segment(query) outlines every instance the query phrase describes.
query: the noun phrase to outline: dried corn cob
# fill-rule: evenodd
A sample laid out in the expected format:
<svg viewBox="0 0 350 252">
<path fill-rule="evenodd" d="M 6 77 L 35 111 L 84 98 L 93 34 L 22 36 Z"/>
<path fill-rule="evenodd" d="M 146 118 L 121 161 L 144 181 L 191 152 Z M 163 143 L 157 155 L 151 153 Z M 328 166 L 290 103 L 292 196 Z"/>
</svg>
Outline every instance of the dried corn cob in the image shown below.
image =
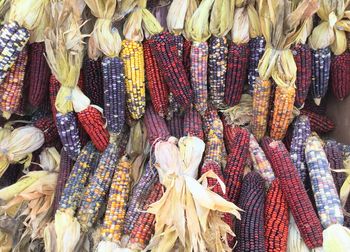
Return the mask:
<svg viewBox="0 0 350 252">
<path fill-rule="evenodd" d="M 50 81 L 49 88 L 49 93 L 51 109 L 51 112 L 52 114 L 56 125 L 56 118 L 57 110 L 55 106 L 56 97 L 60 87 L 60 84 L 54 75 L 51 75 L 50 78 L 49 83 Z"/>
<path fill-rule="evenodd" d="M 54 200 L 54 205 L 53 207 L 55 212 L 58 208 L 60 199 L 65 187 L 67 181 L 68 181 L 74 162 L 68 155 L 66 151 L 62 147 L 60 154 L 60 165 L 57 183 Z"/>
<path fill-rule="evenodd" d="M 167 125 L 170 132 L 170 135 L 175 137 L 179 139 L 184 136 L 184 117 L 182 114 L 178 113 L 174 113 L 171 119 L 169 120 L 167 120 Z"/>
<path fill-rule="evenodd" d="M 286 198 L 286 199 L 302 237 L 306 244 L 310 249 L 322 246 L 322 228 L 320 223 L 310 201 L 295 167 L 293 164 L 289 153 L 281 141 L 273 141 L 272 139 L 265 137 L 262 142 L 262 147 L 271 164 L 277 178 L 279 179 L 282 191 Z"/>
<path fill-rule="evenodd" d="M 275 95 L 273 112 L 272 121 L 272 125 L 270 133 L 271 137 L 277 140 L 283 139 L 287 131 L 289 125 L 291 121 L 292 117 L 295 94 L 295 90 L 294 86 L 286 87 L 277 86 Z"/>
<path fill-rule="evenodd" d="M 184 39 L 183 44 L 183 54 L 181 59 L 179 59 L 183 62 L 183 66 L 187 75 L 188 80 L 192 79 L 191 78 L 191 74 L 190 71 L 191 61 L 190 56 L 191 48 L 192 44 L 190 40 Z"/>
<path fill-rule="evenodd" d="M 50 116 L 45 116 L 41 118 L 35 121 L 34 120 L 33 126 L 37 127 L 38 128 L 43 132 L 45 140 L 45 146 L 50 147 L 56 142 L 59 137 L 59 136 L 56 125 L 55 124 L 52 117 Z"/>
<path fill-rule="evenodd" d="M 44 54 L 45 50 L 45 46 L 44 42 L 35 43 L 29 44 L 28 49 L 28 63 L 27 70 L 28 76 L 25 78 L 28 78 L 29 88 L 28 101 L 32 106 L 37 107 L 43 104 L 48 92 L 50 73 L 50 69 L 45 58 Z"/>
<path fill-rule="evenodd" d="M 324 152 L 321 141 L 318 136 L 312 135 L 307 140 L 305 150 L 305 154 L 313 191 L 314 192 L 317 209 L 322 224 L 325 229 L 323 232 L 324 241 L 323 242 L 323 247 L 325 251 L 347 251 L 350 246 L 349 238 L 350 232 L 347 228 L 343 227 L 344 217 L 341 204 L 331 173 L 325 152 Z"/>
<path fill-rule="evenodd" d="M 265 225 L 264 223 L 265 231 L 265 245 L 266 251 L 276 252 L 279 251 L 286 251 L 287 249 L 288 230 L 289 218 L 288 208 L 286 200 L 281 189 L 280 183 L 279 179 L 275 179 L 272 183 L 268 191 L 266 196 L 265 209 Z"/>
<path fill-rule="evenodd" d="M 271 82 L 268 80 L 262 80 L 258 77 L 254 86 L 253 99 L 253 115 L 251 123 L 252 127 L 252 132 L 259 141 L 265 134 L 267 126 L 267 119 L 269 111 L 269 103 L 271 91 Z"/>
<path fill-rule="evenodd" d="M 245 177 L 243 181 L 241 195 L 238 203 L 239 207 L 243 210 L 241 218 L 237 223 L 237 251 L 247 252 L 254 251 L 260 252 L 265 251 L 264 226 L 265 190 L 264 185 L 264 181 L 257 172 L 249 172 Z"/>
<path fill-rule="evenodd" d="M 104 92 L 103 81 L 102 66 L 102 62 L 101 58 L 97 58 L 96 60 L 85 57 L 85 58 L 83 62 L 84 84 L 84 93 L 90 98 L 91 102 L 91 103 L 103 108 L 104 102 Z"/>
<path fill-rule="evenodd" d="M 304 183 L 306 179 L 307 173 L 307 169 L 305 161 L 305 146 L 306 140 L 311 134 L 310 122 L 307 116 L 298 116 L 294 122 L 293 125 L 293 131 L 291 143 L 290 152 L 291 159 L 299 174 L 301 181 Z"/>
<path fill-rule="evenodd" d="M 262 36 L 258 36 L 250 39 L 248 43 L 249 52 L 248 71 L 248 75 L 249 93 L 253 95 L 254 87 L 256 81 L 259 76 L 258 68 L 258 64 L 263 55 L 265 51 L 266 42 L 264 37 Z"/>
<path fill-rule="evenodd" d="M 0 95 L 1 93 L 0 102 L 0 109 L 2 113 L 5 118 L 9 118 L 12 113 L 16 112 L 20 103 L 24 81 L 26 66 L 28 57 L 27 50 L 25 47 L 19 54 L 16 60 L 12 66 L 7 73 L 7 75 L 3 82 L 0 86 Z"/>
<path fill-rule="evenodd" d="M 144 64 L 143 47 L 141 43 L 136 41 L 124 40 L 122 43 L 121 59 L 123 60 L 125 69 L 125 79 L 127 99 L 126 103 L 129 111 L 133 119 L 140 119 L 143 115 L 145 111 L 146 102 L 145 93 L 145 73 Z"/>
<path fill-rule="evenodd" d="M 120 243 L 121 239 L 126 211 L 126 206 L 128 199 L 129 194 L 130 178 L 131 163 L 129 159 L 124 156 L 119 162 L 116 170 L 113 177 L 111 187 L 109 192 L 108 203 L 103 223 L 103 227 L 101 233 L 103 241 L 109 241 L 115 243 Z M 101 243 L 98 245 L 101 246 Z"/>
<path fill-rule="evenodd" d="M 308 45 L 303 43 L 299 43 L 291 49 L 293 54 L 294 59 L 297 67 L 296 85 L 295 106 L 299 108 L 303 106 L 308 94 L 309 89 L 312 81 L 312 60 L 311 51 Z"/>
<path fill-rule="evenodd" d="M 338 194 L 339 194 L 341 186 L 342 186 L 346 178 L 346 176 L 344 173 L 336 172 L 336 170 L 344 169 L 344 167 L 342 153 L 341 149 L 339 147 L 336 142 L 328 141 L 327 141 L 324 147 L 324 150 L 326 154 L 328 162 L 330 165 L 330 169 L 333 171 L 332 174 L 335 185 L 337 189 Z"/>
<path fill-rule="evenodd" d="M 333 93 L 337 99 L 342 100 L 347 97 L 350 93 L 350 76 L 348 72 L 348 70 L 350 67 L 350 52 L 347 51 L 340 55 L 334 55 L 331 61 L 331 81 L 332 89 Z"/>
<path fill-rule="evenodd" d="M 187 136 L 195 136 L 201 139 L 204 139 L 204 134 L 203 130 L 202 121 L 200 114 L 194 108 L 190 108 L 185 112 L 184 119 L 184 135 Z"/>
<path fill-rule="evenodd" d="M 209 49 L 208 54 L 208 77 L 209 97 L 213 105 L 217 108 L 221 108 L 224 106 L 224 102 L 226 79 L 227 56 L 228 54 L 228 45 L 227 41 L 225 37 L 220 37 L 212 36 L 209 40 L 209 46 L 208 44 Z"/>
<path fill-rule="evenodd" d="M 155 58 L 152 52 L 149 39 L 143 43 L 144 56 L 145 60 L 145 65 L 147 85 L 148 90 L 150 94 L 153 106 L 155 110 L 160 116 L 164 117 L 168 112 L 169 100 L 168 96 L 169 92 L 168 88 L 163 80 L 163 79 Z"/>
<path fill-rule="evenodd" d="M 79 134 L 77 122 L 74 112 L 70 112 L 65 114 L 57 113 L 56 116 L 56 126 L 62 143 L 68 155 L 74 160 L 77 158 L 80 152 L 81 147 L 81 143 L 79 138 Z"/>
<path fill-rule="evenodd" d="M 147 107 L 144 119 L 144 121 L 147 131 L 147 136 L 151 145 L 160 140 L 167 140 L 170 136 L 170 134 L 166 124 L 165 119 L 161 117 L 156 113 L 151 105 Z"/>
<path fill-rule="evenodd" d="M 331 56 L 331 52 L 329 47 L 324 48 L 315 50 L 313 49 L 311 50 L 312 54 L 312 81 L 311 92 L 312 96 L 314 99 L 316 104 L 319 105 L 321 100 L 325 95 L 328 89 L 328 86 L 330 74 Z"/>
<path fill-rule="evenodd" d="M 328 116 L 324 115 L 320 115 L 316 113 L 304 109 L 300 111 L 301 115 L 305 115 L 309 118 L 311 129 L 311 130 L 316 132 L 319 134 L 327 133 L 335 128 L 335 124 L 334 123 Z"/>
<path fill-rule="evenodd" d="M 326 108 L 327 110 L 326 102 L 322 102 L 322 100 L 320 105 L 316 105 L 314 101 L 311 97 L 311 95 L 309 95 L 305 102 L 303 109 L 311 111 L 317 114 L 324 115 L 326 114 Z"/>
</svg>

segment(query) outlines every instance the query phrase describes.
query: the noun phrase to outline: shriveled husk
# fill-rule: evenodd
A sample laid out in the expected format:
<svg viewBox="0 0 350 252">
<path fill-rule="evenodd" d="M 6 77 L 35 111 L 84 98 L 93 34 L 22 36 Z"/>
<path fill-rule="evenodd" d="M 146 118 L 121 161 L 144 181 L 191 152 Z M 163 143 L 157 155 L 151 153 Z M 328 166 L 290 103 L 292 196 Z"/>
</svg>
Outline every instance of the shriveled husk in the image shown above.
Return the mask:
<svg viewBox="0 0 350 252">
<path fill-rule="evenodd" d="M 144 38 L 144 34 L 142 28 L 142 24 L 144 12 L 144 10 L 146 6 L 147 1 L 143 0 L 139 0 L 138 3 L 137 8 L 133 8 L 135 9 L 130 13 L 125 22 L 123 28 L 123 34 L 125 38 L 126 39 L 132 41 L 142 42 Z"/>
<path fill-rule="evenodd" d="M 288 233 L 287 252 L 297 252 L 295 251 L 302 252 L 310 252 L 309 248 L 306 245 L 302 238 L 299 230 L 292 215 L 290 215 L 289 228 Z"/>
<path fill-rule="evenodd" d="M 161 33 L 163 30 L 163 29 L 161 25 L 154 15 L 148 10 L 145 8 L 143 8 L 142 11 L 142 25 L 144 28 L 144 29 L 148 36 L 150 36 Z"/>
<path fill-rule="evenodd" d="M 250 3 L 247 7 L 246 6 L 247 10 L 249 21 L 249 34 L 250 38 L 255 38 L 259 36 L 262 36 L 262 33 L 260 25 L 259 16 L 257 11 L 252 3 Z"/>
<path fill-rule="evenodd" d="M 167 26 L 169 31 L 175 34 L 181 34 L 184 28 L 185 20 L 186 15 L 190 0 L 173 0 L 171 4 L 168 11 L 167 20 Z"/>
<path fill-rule="evenodd" d="M 232 18 L 234 11 L 235 6 L 234 1 L 235 0 L 215 0 L 213 4 L 213 5 L 210 16 L 210 22 L 209 26 L 210 32 L 213 36 L 219 37 L 223 37 L 227 35 L 227 34 L 231 29 L 233 24 L 233 20 Z"/>
<path fill-rule="evenodd" d="M 187 33 L 192 41 L 201 42 L 205 42 L 211 35 L 209 27 L 209 20 L 210 10 L 214 2 L 214 0 L 202 0 L 198 7 L 194 12 L 191 18 L 189 19 L 188 24 L 186 27 L 187 31 Z"/>
<path fill-rule="evenodd" d="M 324 252 L 344 252 L 349 251 L 350 247 L 350 230 L 340 224 L 332 224 L 323 231 L 323 248 Z"/>
<path fill-rule="evenodd" d="M 122 19 L 132 11 L 136 6 L 138 4 L 139 0 L 122 0 L 118 2 L 116 11 L 113 17 L 113 20 L 117 20 L 118 21 Z"/>
<path fill-rule="evenodd" d="M 227 232 L 231 233 L 227 224 L 222 221 L 220 217 L 222 213 L 227 212 L 232 214 L 240 219 L 239 208 L 217 195 L 208 188 L 207 182 L 207 178 L 214 178 L 218 180 L 223 191 L 225 191 L 225 187 L 222 181 L 218 178 L 216 174 L 210 171 L 202 175 L 200 179 L 196 180 L 199 166 L 205 147 L 204 141 L 196 137 L 184 137 L 179 140 L 178 147 L 176 145 L 177 139 L 172 137 L 167 142 L 161 141 L 155 145 L 155 154 L 160 182 L 164 185 L 166 189 L 161 199 L 149 206 L 148 212 L 155 214 L 156 221 L 155 228 L 155 234 L 146 249 L 154 251 L 170 251 L 174 248 L 176 243 L 186 251 L 204 251 L 208 248 L 223 248 L 228 251 L 227 241 L 225 237 Z"/>
<path fill-rule="evenodd" d="M 247 10 L 245 7 L 241 7 L 243 8 L 236 8 L 235 11 L 233 21 L 233 26 L 231 32 L 231 37 L 233 42 L 237 44 L 241 44 L 248 43 L 249 41 L 249 18 Z"/>
<path fill-rule="evenodd" d="M 346 178 L 344 181 L 342 186 L 341 187 L 339 195 L 342 206 L 344 207 L 348 199 L 350 192 L 350 157 L 348 157 L 343 161 L 344 167 L 344 169 L 331 170 L 333 171 L 331 172 L 337 172 L 346 173 Z M 350 214 L 345 212 L 346 216 Z"/>
<path fill-rule="evenodd" d="M 29 166 L 31 159 L 31 153 L 38 149 L 43 145 L 44 141 L 44 135 L 42 131 L 35 127 L 31 126 L 24 126 L 18 128 L 14 130 L 8 135 L 1 140 L 0 145 L 0 175 L 1 177 L 11 163 L 25 163 L 25 168 Z"/>
<path fill-rule="evenodd" d="M 236 126 L 248 126 L 250 123 L 253 114 L 252 110 L 253 106 L 252 97 L 248 94 L 243 94 L 239 103 L 236 105 L 230 108 L 220 111 L 223 113 L 228 124 Z"/>
<path fill-rule="evenodd" d="M 312 33 L 309 39 L 309 44 L 312 49 L 319 49 L 324 48 L 330 46 L 332 51 L 335 55 L 339 55 L 343 53 L 347 49 L 347 45 L 346 32 L 350 32 L 350 28 L 349 11 L 345 11 L 350 2 L 346 0 L 320 0 L 320 7 L 317 13 L 321 20 L 320 24 L 314 28 Z"/>
<path fill-rule="evenodd" d="M 40 164 L 41 168 L 45 171 L 52 172 L 57 172 L 59 171 L 60 163 L 60 155 L 56 149 L 55 147 L 48 147 L 50 148 L 45 148 L 39 155 L 40 160 Z"/>
</svg>

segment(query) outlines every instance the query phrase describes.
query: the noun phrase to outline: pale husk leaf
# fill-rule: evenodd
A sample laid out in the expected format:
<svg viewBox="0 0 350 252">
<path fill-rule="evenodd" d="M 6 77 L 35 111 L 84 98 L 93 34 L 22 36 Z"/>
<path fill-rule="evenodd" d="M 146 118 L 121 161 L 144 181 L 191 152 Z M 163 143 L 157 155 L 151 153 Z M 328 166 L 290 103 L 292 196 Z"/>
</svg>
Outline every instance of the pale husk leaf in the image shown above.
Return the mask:
<svg viewBox="0 0 350 252">
<path fill-rule="evenodd" d="M 39 22 L 38 24 L 30 33 L 29 43 L 33 43 L 35 42 L 39 43 L 40 42 L 44 42 L 45 36 L 44 32 L 45 32 L 46 27 L 49 25 L 49 21 L 48 12 L 46 11 L 44 11 Z M 48 2 L 47 2 L 44 8 L 44 10 L 49 6 Z"/>
<path fill-rule="evenodd" d="M 57 252 L 73 252 L 75 247 L 79 241 L 80 237 L 80 225 L 75 217 L 71 214 L 66 212 L 58 211 L 57 211 L 55 215 L 55 223 L 54 221 L 56 236 L 57 234 Z"/>
<path fill-rule="evenodd" d="M 167 26 L 169 31 L 175 34 L 181 34 L 184 28 L 186 14 L 189 3 L 189 0 L 173 0 L 169 8 L 167 18 Z"/>
<path fill-rule="evenodd" d="M 347 251 L 350 247 L 350 230 L 340 224 L 332 224 L 323 231 L 323 248 L 325 252 Z"/>
<path fill-rule="evenodd" d="M 310 252 L 310 251 L 306 245 L 302 238 L 299 230 L 295 222 L 294 217 L 290 213 L 289 224 L 288 237 L 287 248 L 287 252 L 296 252 L 294 251 L 303 252 Z"/>
<path fill-rule="evenodd" d="M 235 11 L 234 16 L 233 27 L 231 31 L 231 37 L 233 42 L 237 44 L 241 44 L 248 43 L 249 41 L 249 19 L 248 15 L 247 10 L 246 8 L 236 8 Z"/>
<path fill-rule="evenodd" d="M 259 17 L 258 13 L 253 4 L 249 4 L 247 7 L 247 11 L 249 20 L 249 32 L 250 38 L 255 38 L 259 36 L 262 36 L 262 33 L 260 24 Z"/>
<path fill-rule="evenodd" d="M 135 8 L 132 13 L 128 16 L 124 24 L 123 30 L 124 38 L 128 40 L 141 42 L 144 38 L 144 35 L 142 30 L 143 12 L 142 8 Z"/>
<path fill-rule="evenodd" d="M 57 151 L 55 147 L 46 147 L 39 155 L 40 161 L 40 165 L 44 171 L 53 172 L 57 172 L 59 171 L 60 163 L 60 155 L 58 151 Z"/>
<path fill-rule="evenodd" d="M 236 126 L 245 126 L 249 125 L 252 118 L 252 114 L 253 114 L 252 109 L 253 105 L 252 102 L 252 98 L 253 97 L 248 94 L 243 94 L 239 103 L 236 105 L 230 108 L 220 111 L 223 113 L 228 124 Z"/>
<path fill-rule="evenodd" d="M 72 102 L 74 110 L 74 111 L 78 113 L 81 112 L 89 107 L 91 103 L 90 99 L 81 91 L 79 87 L 77 87 L 72 90 Z"/>
<path fill-rule="evenodd" d="M 211 34 L 218 37 L 223 37 L 227 35 L 227 34 L 231 29 L 233 24 L 233 20 L 232 18 L 234 11 L 235 3 L 234 5 L 234 0 L 215 0 L 212 9 L 210 17 L 210 24 L 209 26 Z"/>
<path fill-rule="evenodd" d="M 152 13 L 148 10 L 144 8 L 143 10 L 142 8 L 142 24 L 145 30 L 150 36 L 161 33 L 163 30 L 162 26 Z"/>
<path fill-rule="evenodd" d="M 191 38 L 190 31 L 191 33 L 190 21 L 194 13 L 197 9 L 198 8 L 198 4 L 196 0 L 189 0 L 189 2 L 185 17 L 185 28 L 183 32 L 184 37 L 188 40 L 191 40 Z"/>
</svg>

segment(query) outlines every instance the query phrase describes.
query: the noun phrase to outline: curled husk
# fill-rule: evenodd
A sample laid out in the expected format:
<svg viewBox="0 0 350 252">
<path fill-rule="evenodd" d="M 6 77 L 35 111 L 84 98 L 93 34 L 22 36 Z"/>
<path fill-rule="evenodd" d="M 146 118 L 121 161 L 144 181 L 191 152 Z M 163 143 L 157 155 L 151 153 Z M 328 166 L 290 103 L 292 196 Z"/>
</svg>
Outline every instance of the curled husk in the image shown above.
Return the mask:
<svg viewBox="0 0 350 252">
<path fill-rule="evenodd" d="M 223 113 L 228 124 L 236 126 L 245 126 L 249 125 L 253 114 L 252 110 L 253 106 L 252 98 L 251 96 L 247 94 L 243 94 L 239 103 L 236 105 L 230 108 L 220 111 Z"/>
<path fill-rule="evenodd" d="M 209 28 L 212 35 L 218 37 L 225 37 L 232 27 L 233 23 L 233 19 L 232 18 L 234 11 L 234 1 L 230 0 L 215 0 L 211 11 Z"/>
</svg>

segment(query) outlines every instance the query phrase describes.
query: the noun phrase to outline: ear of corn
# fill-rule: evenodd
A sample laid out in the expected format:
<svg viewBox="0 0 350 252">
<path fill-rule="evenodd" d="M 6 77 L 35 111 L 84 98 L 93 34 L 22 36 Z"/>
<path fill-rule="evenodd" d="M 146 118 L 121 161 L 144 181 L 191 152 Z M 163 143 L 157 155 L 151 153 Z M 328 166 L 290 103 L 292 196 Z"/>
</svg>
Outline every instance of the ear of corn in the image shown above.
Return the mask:
<svg viewBox="0 0 350 252">
<path fill-rule="evenodd" d="M 327 133 L 331 131 L 335 128 L 335 124 L 334 123 L 329 117 L 325 115 L 321 115 L 311 111 L 304 109 L 303 108 L 300 112 L 301 114 L 306 116 L 309 118 L 311 130 L 316 132 L 319 134 Z"/>
<path fill-rule="evenodd" d="M 88 96 L 91 101 L 91 103 L 98 106 L 103 108 L 104 104 L 104 90 L 103 82 L 102 59 L 100 58 L 95 59 L 91 59 L 87 57 L 86 56 L 83 62 L 84 82 L 84 93 Z"/>
<path fill-rule="evenodd" d="M 43 132 L 45 140 L 45 146 L 51 147 L 51 146 L 55 144 L 55 143 L 59 138 L 59 136 L 57 128 L 51 116 L 45 116 L 35 121 L 33 125 L 34 126 L 38 128 Z"/>
<path fill-rule="evenodd" d="M 126 103 L 129 111 L 133 119 L 140 119 L 143 115 L 145 111 L 146 102 L 145 77 L 145 71 L 143 49 L 142 43 L 136 41 L 124 40 L 122 43 L 122 50 L 120 56 L 124 63 L 125 73 L 125 80 L 127 99 Z"/>
<path fill-rule="evenodd" d="M 258 36 L 250 39 L 248 43 L 249 50 L 248 73 L 248 77 L 249 93 L 253 95 L 254 87 L 256 81 L 259 76 L 258 67 L 259 62 L 263 55 L 265 51 L 266 42 L 264 37 L 262 36 Z"/>
<path fill-rule="evenodd" d="M 165 119 L 158 115 L 154 110 L 152 106 L 148 106 L 145 114 L 144 121 L 147 131 L 147 136 L 151 145 L 152 145 L 157 141 L 162 140 L 166 140 L 170 137 L 170 133 L 168 129 L 166 124 Z"/>
<path fill-rule="evenodd" d="M 184 127 L 184 118 L 183 114 L 179 113 L 174 113 L 171 119 L 169 120 L 167 120 L 167 125 L 170 132 L 170 135 L 175 137 L 179 139 L 184 136 L 184 131 L 183 133 Z"/>
<path fill-rule="evenodd" d="M 193 108 L 189 108 L 185 113 L 184 118 L 184 135 L 187 136 L 195 136 L 201 139 L 205 139 L 204 138 L 203 126 L 201 117 L 198 111 Z"/>
<path fill-rule="evenodd" d="M 238 205 L 243 211 L 241 216 L 241 220 L 237 221 L 237 247 L 238 251 L 265 251 L 264 224 L 265 195 L 264 181 L 257 172 L 250 172 L 244 178 L 241 191 L 241 195 L 239 199 Z"/>
<path fill-rule="evenodd" d="M 56 124 L 56 118 L 57 110 L 55 106 L 55 103 L 58 91 L 60 87 L 60 85 L 58 81 L 54 75 L 51 75 L 50 78 L 49 83 L 50 81 L 49 88 L 49 93 L 51 109 L 51 112 L 53 116 L 53 118 Z"/>
<path fill-rule="evenodd" d="M 348 51 L 340 55 L 335 55 L 332 57 L 331 64 L 331 84 L 333 93 L 337 99 L 342 100 L 347 97 L 350 93 L 350 75 L 348 71 L 349 68 L 350 70 L 350 52 Z"/>
<path fill-rule="evenodd" d="M 292 162 L 289 153 L 281 141 L 273 141 L 272 139 L 265 137 L 262 142 L 262 147 L 271 164 L 276 176 L 280 181 L 282 191 L 286 198 L 288 205 L 297 225 L 302 237 L 306 244 L 310 249 L 314 248 L 321 247 L 323 242 L 322 233 L 322 226 L 314 210 L 296 169 Z"/>
<path fill-rule="evenodd" d="M 44 42 L 35 43 L 29 44 L 28 49 L 28 61 L 27 72 L 28 74 L 26 78 L 28 78 L 29 88 L 28 101 L 32 106 L 37 107 L 43 104 L 44 101 L 48 92 L 50 73 L 51 72 L 44 55 L 45 50 L 45 46 Z"/>
</svg>

